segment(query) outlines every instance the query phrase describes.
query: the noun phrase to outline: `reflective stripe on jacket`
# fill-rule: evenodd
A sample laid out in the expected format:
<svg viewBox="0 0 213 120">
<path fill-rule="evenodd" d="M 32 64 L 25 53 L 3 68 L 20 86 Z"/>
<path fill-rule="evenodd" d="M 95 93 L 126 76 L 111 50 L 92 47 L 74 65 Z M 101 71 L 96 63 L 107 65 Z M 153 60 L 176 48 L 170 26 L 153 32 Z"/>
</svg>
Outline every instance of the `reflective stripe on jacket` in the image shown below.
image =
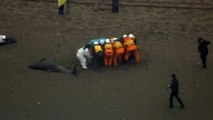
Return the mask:
<svg viewBox="0 0 213 120">
<path fill-rule="evenodd" d="M 106 45 L 105 43 L 104 50 L 105 50 L 105 54 L 109 55 L 113 54 L 113 48 L 112 44 L 108 43 Z"/>
<path fill-rule="evenodd" d="M 113 46 L 114 48 L 118 49 L 119 48 L 123 48 L 123 46 L 121 42 L 119 41 L 114 41 Z"/>
<path fill-rule="evenodd" d="M 95 45 L 94 47 L 95 53 L 102 52 L 103 51 L 100 45 Z"/>
<path fill-rule="evenodd" d="M 135 45 L 134 40 L 129 37 L 126 37 L 124 40 L 124 45 L 128 47 L 128 46 Z"/>
<path fill-rule="evenodd" d="M 135 45 L 134 40 L 129 37 L 126 37 L 124 40 L 124 45 L 127 51 L 137 50 L 137 46 Z"/>
</svg>

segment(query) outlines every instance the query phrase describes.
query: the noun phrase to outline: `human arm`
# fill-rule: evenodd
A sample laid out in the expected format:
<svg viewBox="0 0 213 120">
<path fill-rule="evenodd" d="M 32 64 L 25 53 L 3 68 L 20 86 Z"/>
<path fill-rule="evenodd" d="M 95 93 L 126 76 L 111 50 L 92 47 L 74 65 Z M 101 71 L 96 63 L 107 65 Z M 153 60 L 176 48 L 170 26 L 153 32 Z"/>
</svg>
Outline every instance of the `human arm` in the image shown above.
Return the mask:
<svg viewBox="0 0 213 120">
<path fill-rule="evenodd" d="M 137 41 L 135 37 L 134 40 L 134 42 L 137 46 Z"/>
<path fill-rule="evenodd" d="M 87 49 L 91 48 L 91 45 L 90 44 L 86 44 L 83 49 L 89 48 Z"/>
<path fill-rule="evenodd" d="M 171 84 L 170 84 L 166 87 L 167 89 L 171 88 Z"/>
</svg>

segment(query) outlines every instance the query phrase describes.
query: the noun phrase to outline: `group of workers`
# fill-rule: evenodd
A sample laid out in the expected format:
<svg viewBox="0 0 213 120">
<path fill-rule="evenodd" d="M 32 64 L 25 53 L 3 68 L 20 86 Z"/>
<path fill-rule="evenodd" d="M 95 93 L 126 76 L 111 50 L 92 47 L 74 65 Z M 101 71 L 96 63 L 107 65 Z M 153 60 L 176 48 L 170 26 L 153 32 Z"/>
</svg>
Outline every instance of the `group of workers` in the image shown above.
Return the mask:
<svg viewBox="0 0 213 120">
<path fill-rule="evenodd" d="M 77 51 L 76 55 L 83 69 L 87 69 L 87 60 L 94 60 L 97 66 L 103 66 L 101 65 L 108 66 L 116 66 L 124 61 L 128 61 L 131 55 L 133 55 L 137 64 L 140 60 L 140 56 L 138 50 L 136 39 L 134 35 L 132 34 L 126 35 L 126 34 L 121 37 L 122 38 L 110 37 L 94 39 L 91 40 L 84 46 Z"/>
</svg>

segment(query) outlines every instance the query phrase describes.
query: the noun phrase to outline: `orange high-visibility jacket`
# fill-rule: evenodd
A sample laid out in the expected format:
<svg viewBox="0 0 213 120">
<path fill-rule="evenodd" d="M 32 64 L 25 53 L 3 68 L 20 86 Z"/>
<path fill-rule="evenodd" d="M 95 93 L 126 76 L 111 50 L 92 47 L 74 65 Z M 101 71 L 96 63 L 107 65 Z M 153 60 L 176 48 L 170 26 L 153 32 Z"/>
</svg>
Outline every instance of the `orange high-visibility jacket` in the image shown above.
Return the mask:
<svg viewBox="0 0 213 120">
<path fill-rule="evenodd" d="M 107 55 L 112 55 L 113 53 L 113 48 L 112 44 L 108 43 L 106 43 L 104 47 L 105 53 Z"/>
<path fill-rule="evenodd" d="M 134 42 L 134 40 L 129 37 L 127 37 L 124 39 L 124 43 L 123 43 L 127 51 L 130 51 L 138 49 L 137 48 L 137 47 Z"/>
<path fill-rule="evenodd" d="M 114 49 L 115 47 L 115 52 L 116 54 L 120 54 L 124 53 L 124 48 L 121 42 L 119 41 L 114 41 L 113 44 Z"/>
<path fill-rule="evenodd" d="M 94 47 L 95 53 L 102 52 L 103 51 L 100 45 L 95 45 Z"/>
<path fill-rule="evenodd" d="M 113 46 L 114 48 L 118 49 L 119 48 L 123 48 L 123 46 L 121 42 L 119 41 L 114 41 Z"/>
</svg>

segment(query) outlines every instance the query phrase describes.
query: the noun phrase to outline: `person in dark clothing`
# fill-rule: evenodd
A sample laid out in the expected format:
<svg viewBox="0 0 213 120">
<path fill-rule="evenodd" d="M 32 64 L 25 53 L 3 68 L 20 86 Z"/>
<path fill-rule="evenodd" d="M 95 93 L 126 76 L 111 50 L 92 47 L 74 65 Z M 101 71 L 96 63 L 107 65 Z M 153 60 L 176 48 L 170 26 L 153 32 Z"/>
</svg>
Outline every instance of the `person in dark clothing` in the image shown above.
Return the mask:
<svg viewBox="0 0 213 120">
<path fill-rule="evenodd" d="M 59 13 L 59 15 L 64 15 L 64 5 L 60 5 L 62 6 L 58 7 Z"/>
<path fill-rule="evenodd" d="M 208 46 L 210 43 L 210 41 L 205 40 L 201 38 L 198 39 L 198 45 L 199 43 L 198 48 L 199 53 L 200 51 L 200 56 L 203 66 L 203 68 L 206 68 L 206 64 L 207 58 L 206 58 L 208 54 Z"/>
<path fill-rule="evenodd" d="M 104 53 L 103 52 L 99 52 L 95 54 L 94 57 L 94 58 L 96 62 L 96 66 L 101 67 L 104 65 L 104 61 L 103 63 L 104 59 Z"/>
<path fill-rule="evenodd" d="M 59 15 L 64 15 L 64 9 L 65 3 L 68 1 L 66 0 L 58 0 L 58 5 Z"/>
<path fill-rule="evenodd" d="M 104 62 L 104 53 L 103 49 L 101 45 L 97 40 L 96 42 L 95 40 L 94 45 L 92 48 L 92 54 L 94 57 L 93 62 L 94 60 L 96 64 L 94 65 L 97 67 L 102 67 L 104 64 L 103 60 Z"/>
<path fill-rule="evenodd" d="M 119 0 L 112 0 L 112 11 L 115 12 L 119 12 Z"/>
<path fill-rule="evenodd" d="M 170 85 L 167 87 L 171 89 L 171 92 L 169 100 L 170 104 L 169 108 L 173 108 L 173 98 L 175 97 L 180 104 L 182 109 L 183 107 L 184 109 L 184 104 L 183 104 L 181 99 L 180 99 L 178 95 L 179 87 L 179 83 L 177 79 L 175 74 L 172 74 L 172 81 Z"/>
<path fill-rule="evenodd" d="M 3 45 L 12 43 L 16 43 L 16 40 L 14 38 L 4 35 L 0 35 L 0 45 Z"/>
</svg>

